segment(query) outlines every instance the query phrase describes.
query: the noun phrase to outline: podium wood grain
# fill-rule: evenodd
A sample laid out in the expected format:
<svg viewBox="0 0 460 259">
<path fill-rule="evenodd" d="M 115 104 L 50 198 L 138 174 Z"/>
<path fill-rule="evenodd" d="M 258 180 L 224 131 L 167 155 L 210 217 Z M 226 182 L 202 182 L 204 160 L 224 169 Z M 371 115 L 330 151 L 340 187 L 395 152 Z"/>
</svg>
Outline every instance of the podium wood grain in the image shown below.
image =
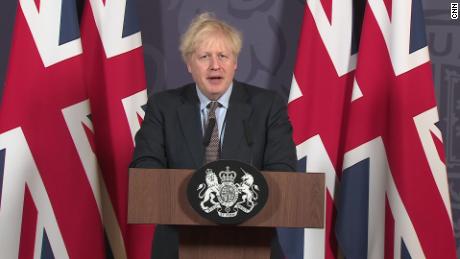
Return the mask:
<svg viewBox="0 0 460 259">
<path fill-rule="evenodd" d="M 194 170 L 178 169 L 134 169 L 130 169 L 129 182 L 128 215 L 128 223 L 149 224 L 188 225 L 206 225 L 211 226 L 216 224 L 200 216 L 188 203 L 186 194 L 187 184 Z M 269 194 L 266 205 L 256 216 L 238 226 L 319 228 L 323 228 L 325 187 L 324 182 L 324 174 L 320 173 L 266 172 L 262 172 L 268 184 Z"/>
<path fill-rule="evenodd" d="M 159 224 L 176 225 L 179 235 L 179 257 L 189 259 L 264 259 L 270 257 L 270 244 L 276 227 L 323 228 L 324 210 L 325 184 L 324 174 L 314 173 L 262 172 L 268 184 L 269 194 L 266 205 L 256 216 L 237 226 L 220 226 L 202 217 L 189 205 L 186 193 L 187 185 L 193 173 L 193 170 L 159 169 L 130 169 L 129 182 L 128 213 L 128 223 L 137 224 Z"/>
</svg>

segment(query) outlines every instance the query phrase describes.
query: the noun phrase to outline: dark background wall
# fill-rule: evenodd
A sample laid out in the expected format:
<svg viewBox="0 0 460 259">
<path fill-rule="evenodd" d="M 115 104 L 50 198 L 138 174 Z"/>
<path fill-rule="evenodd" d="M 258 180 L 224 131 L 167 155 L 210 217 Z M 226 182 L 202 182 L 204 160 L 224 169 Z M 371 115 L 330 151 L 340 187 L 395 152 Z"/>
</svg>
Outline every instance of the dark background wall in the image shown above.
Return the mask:
<svg viewBox="0 0 460 259">
<path fill-rule="evenodd" d="M 446 159 L 448 174 L 455 235 L 457 242 L 457 257 L 460 258 L 460 20 L 450 20 L 450 2 L 458 2 L 460 1 L 437 0 L 424 0 L 424 4 L 425 18 L 431 58 L 433 65 L 433 71 L 435 83 L 435 92 L 437 97 L 440 114 L 440 125 L 443 135 L 446 154 Z"/>
<path fill-rule="evenodd" d="M 206 10 L 213 11 L 216 15 L 242 30 L 244 35 L 244 47 L 241 54 L 236 79 L 276 90 L 287 99 L 291 80 L 304 6 L 304 1 L 298 0 L 281 1 L 273 0 L 162 0 L 136 0 L 140 17 L 145 57 L 145 63 L 149 93 L 176 87 L 191 81 L 177 49 L 179 36 L 196 13 Z M 450 0 L 423 0 L 427 30 L 435 82 L 435 88 L 440 114 L 440 121 L 444 139 L 454 221 L 455 234 L 457 239 L 457 254 L 460 255 L 460 20 L 450 20 Z M 3 87 L 17 0 L 3 0 L 0 10 L 0 96 Z"/>
<path fill-rule="evenodd" d="M 299 0 L 284 1 L 268 0 L 255 0 L 251 1 L 243 0 L 220 1 L 206 0 L 169 0 L 153 1 L 137 0 L 139 8 L 147 76 L 149 87 L 154 92 L 179 86 L 191 81 L 190 77 L 180 56 L 178 49 L 179 36 L 183 33 L 193 17 L 198 13 L 205 11 L 212 11 L 220 18 L 225 20 L 243 31 L 244 41 L 242 52 L 239 58 L 236 78 L 241 81 L 258 85 L 277 90 L 287 99 L 291 82 L 297 44 L 303 15 L 304 3 Z"/>
<path fill-rule="evenodd" d="M 11 41 L 11 35 L 16 11 L 17 1 L 15 0 L 5 0 L 0 9 L 0 100 L 1 102 L 2 93 L 6 71 L 8 59 L 8 55 L 10 47 Z"/>
</svg>

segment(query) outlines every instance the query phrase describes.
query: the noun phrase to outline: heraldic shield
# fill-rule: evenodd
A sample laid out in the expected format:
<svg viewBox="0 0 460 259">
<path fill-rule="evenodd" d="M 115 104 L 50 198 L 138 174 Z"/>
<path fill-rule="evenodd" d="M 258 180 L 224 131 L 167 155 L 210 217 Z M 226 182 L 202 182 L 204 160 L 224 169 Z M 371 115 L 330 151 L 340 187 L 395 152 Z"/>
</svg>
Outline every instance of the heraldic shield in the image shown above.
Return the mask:
<svg viewBox="0 0 460 259">
<path fill-rule="evenodd" d="M 187 188 L 187 193 L 188 199 L 192 207 L 202 216 L 218 224 L 239 224 L 247 220 L 255 215 L 262 209 L 266 202 L 268 197 L 268 188 L 266 180 L 260 172 L 252 166 L 242 162 L 234 160 L 219 160 L 207 164 L 196 171 L 191 178 Z"/>
</svg>

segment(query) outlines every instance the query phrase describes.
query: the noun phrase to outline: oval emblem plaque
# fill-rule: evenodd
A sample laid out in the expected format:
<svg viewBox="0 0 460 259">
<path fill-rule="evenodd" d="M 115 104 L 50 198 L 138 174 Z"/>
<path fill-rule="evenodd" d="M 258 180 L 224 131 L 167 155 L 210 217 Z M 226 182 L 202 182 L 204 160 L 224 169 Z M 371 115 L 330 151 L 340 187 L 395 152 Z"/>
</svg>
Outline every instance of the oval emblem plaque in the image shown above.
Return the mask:
<svg viewBox="0 0 460 259">
<path fill-rule="evenodd" d="M 234 160 L 219 160 L 207 164 L 196 171 L 191 178 L 187 188 L 187 193 L 188 199 L 192 207 L 202 216 L 218 224 L 239 224 L 247 220 L 257 214 L 264 206 L 268 197 L 268 188 L 266 180 L 260 172 L 252 166 L 242 162 Z"/>
</svg>

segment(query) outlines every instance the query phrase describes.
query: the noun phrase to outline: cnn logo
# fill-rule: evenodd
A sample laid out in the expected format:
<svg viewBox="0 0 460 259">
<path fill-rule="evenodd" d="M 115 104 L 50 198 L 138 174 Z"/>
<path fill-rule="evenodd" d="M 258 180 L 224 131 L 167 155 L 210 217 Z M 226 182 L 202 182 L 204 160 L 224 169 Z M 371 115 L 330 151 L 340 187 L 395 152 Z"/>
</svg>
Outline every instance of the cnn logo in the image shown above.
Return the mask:
<svg viewBox="0 0 460 259">
<path fill-rule="evenodd" d="M 458 3 L 451 3 L 451 19 L 453 19 L 457 20 L 458 18 Z"/>
</svg>

